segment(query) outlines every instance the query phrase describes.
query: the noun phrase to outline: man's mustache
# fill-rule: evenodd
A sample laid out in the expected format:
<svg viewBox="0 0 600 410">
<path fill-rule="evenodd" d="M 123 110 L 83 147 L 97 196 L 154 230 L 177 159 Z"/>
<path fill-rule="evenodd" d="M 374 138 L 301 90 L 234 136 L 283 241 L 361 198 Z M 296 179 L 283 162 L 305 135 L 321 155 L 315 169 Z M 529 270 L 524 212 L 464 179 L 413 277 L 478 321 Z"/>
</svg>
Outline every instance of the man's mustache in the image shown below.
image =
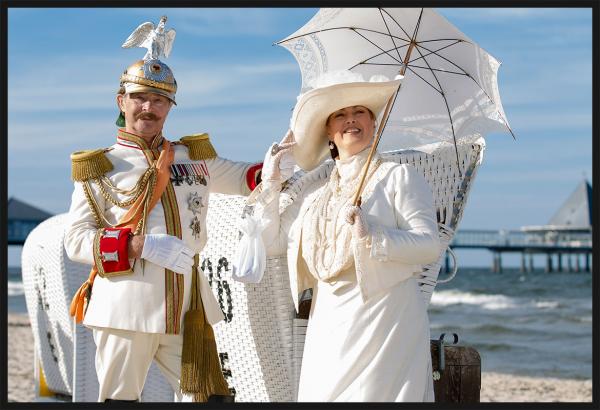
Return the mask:
<svg viewBox="0 0 600 410">
<path fill-rule="evenodd" d="M 156 121 L 160 118 L 158 116 L 150 112 L 143 112 L 135 115 L 135 120 L 152 120 Z"/>
</svg>

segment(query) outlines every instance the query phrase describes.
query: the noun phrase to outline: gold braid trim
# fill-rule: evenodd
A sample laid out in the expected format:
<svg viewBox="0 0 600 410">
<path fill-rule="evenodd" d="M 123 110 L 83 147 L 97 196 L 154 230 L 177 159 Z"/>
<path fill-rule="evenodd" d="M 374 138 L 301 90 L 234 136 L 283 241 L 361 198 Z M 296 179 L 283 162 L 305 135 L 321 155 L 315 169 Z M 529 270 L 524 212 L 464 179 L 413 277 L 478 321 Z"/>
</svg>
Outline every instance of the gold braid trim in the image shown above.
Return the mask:
<svg viewBox="0 0 600 410">
<path fill-rule="evenodd" d="M 180 139 L 181 143 L 182 143 L 188 147 L 190 159 L 195 160 L 199 160 L 212 159 L 218 156 L 211 142 L 207 133 L 203 133 L 201 134 L 196 134 L 185 136 Z"/>
<path fill-rule="evenodd" d="M 100 228 L 102 229 L 98 229 L 94 237 L 93 246 L 93 254 L 96 268 L 99 276 L 104 277 L 106 276 L 105 272 L 103 268 L 100 250 L 100 240 L 104 233 L 104 228 Z"/>
<path fill-rule="evenodd" d="M 149 167 L 138 180 L 133 188 L 129 190 L 120 189 L 113 185 L 108 177 L 104 176 L 93 179 L 98 185 L 101 193 L 106 200 L 116 206 L 123 208 L 127 207 L 134 203 L 144 191 L 153 173 L 156 173 L 156 167 Z M 124 195 L 131 196 L 129 199 L 123 201 L 119 201 L 112 196 L 107 190 L 106 187 L 107 187 L 116 192 Z"/>
<path fill-rule="evenodd" d="M 99 177 L 113 169 L 113 165 L 112 164 L 105 155 L 105 149 L 92 150 L 78 151 L 71 154 L 72 169 L 71 176 L 72 180 L 77 181 L 84 181 Z"/>
<path fill-rule="evenodd" d="M 136 228 L 133 235 L 144 234 L 146 231 L 146 222 L 152 195 L 157 181 L 157 172 L 151 172 L 150 175 L 145 194 L 144 205 L 142 217 L 138 223 Z M 155 166 L 152 166 L 152 169 L 156 170 Z"/>
<path fill-rule="evenodd" d="M 82 184 L 84 191 L 85 196 L 89 206 L 94 216 L 97 226 L 101 228 L 112 226 L 106 219 L 103 212 L 101 212 L 96 200 L 94 196 L 90 181 L 85 179 Z"/>
</svg>

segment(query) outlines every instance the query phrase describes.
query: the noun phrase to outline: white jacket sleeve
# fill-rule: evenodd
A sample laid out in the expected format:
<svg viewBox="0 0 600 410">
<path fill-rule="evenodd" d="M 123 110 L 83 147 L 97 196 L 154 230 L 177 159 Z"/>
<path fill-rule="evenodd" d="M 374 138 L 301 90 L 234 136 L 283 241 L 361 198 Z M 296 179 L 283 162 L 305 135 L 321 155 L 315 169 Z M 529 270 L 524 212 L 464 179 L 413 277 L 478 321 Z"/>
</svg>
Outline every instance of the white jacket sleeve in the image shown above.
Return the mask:
<svg viewBox="0 0 600 410">
<path fill-rule="evenodd" d="M 262 195 L 269 198 L 267 202 L 259 201 L 255 208 L 255 215 L 260 218 L 264 229 L 262 232 L 262 239 L 265 246 L 267 256 L 277 256 L 285 253 L 287 248 L 287 236 L 286 231 L 282 227 L 282 217 L 279 213 L 279 205 L 281 184 L 275 183 L 264 190 Z M 267 190 L 272 191 L 267 193 Z"/>
<path fill-rule="evenodd" d="M 99 228 L 86 199 L 82 183 L 75 182 L 72 197 L 65 234 L 64 243 L 64 247 L 68 257 L 74 261 L 90 265 L 94 265 L 94 258 L 93 247 L 95 234 Z M 96 190 L 93 183 L 92 185 L 93 193 L 100 209 L 104 211 L 105 205 L 105 200 Z"/>
<path fill-rule="evenodd" d="M 248 171 L 255 163 L 237 162 L 218 157 L 205 161 L 209 169 L 211 181 L 211 192 L 234 195 L 240 195 L 247 196 L 250 192 L 247 182 L 246 176 Z"/>
<path fill-rule="evenodd" d="M 432 192 L 429 185 L 423 176 L 413 167 L 409 165 L 403 165 L 396 168 L 385 190 L 392 190 L 389 197 L 393 198 L 394 211 L 397 227 L 375 225 L 371 227 L 371 256 L 382 262 L 388 261 L 397 261 L 405 264 L 422 265 L 434 262 L 439 256 L 440 244 Z"/>
</svg>

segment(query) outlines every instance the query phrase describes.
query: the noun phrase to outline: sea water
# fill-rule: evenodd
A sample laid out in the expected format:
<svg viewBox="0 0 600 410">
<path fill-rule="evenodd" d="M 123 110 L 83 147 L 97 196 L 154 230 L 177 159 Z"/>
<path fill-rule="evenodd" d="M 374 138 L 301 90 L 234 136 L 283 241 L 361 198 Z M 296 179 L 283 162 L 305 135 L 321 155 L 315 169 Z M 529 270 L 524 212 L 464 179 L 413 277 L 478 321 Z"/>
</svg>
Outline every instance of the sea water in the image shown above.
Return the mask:
<svg viewBox="0 0 600 410">
<path fill-rule="evenodd" d="M 480 353 L 482 364 L 482 370 L 534 376 L 583 379 L 591 379 L 592 372 L 592 274 L 588 272 L 572 273 L 546 273 L 539 271 L 531 273 L 521 273 L 515 269 L 507 269 L 502 273 L 492 273 L 489 269 L 461 268 L 452 282 L 437 284 L 429 308 L 432 338 L 438 338 L 441 333 L 447 333 L 445 340 L 452 341 L 451 333 L 458 333 L 460 344 L 472 346 Z M 9 268 L 8 283 L 8 311 L 12 313 L 27 313 L 19 268 Z"/>
<path fill-rule="evenodd" d="M 7 276 L 8 312 L 10 313 L 27 313 L 26 305 L 20 267 L 9 267 Z"/>
<path fill-rule="evenodd" d="M 478 350 L 482 363 L 482 370 L 533 376 L 584 379 L 592 378 L 592 274 L 588 272 L 571 273 L 561 272 L 546 273 L 542 271 L 522 273 L 517 269 L 505 269 L 503 273 L 493 273 L 488 269 L 463 268 L 459 270 L 455 278 L 446 284 L 438 284 L 433 294 L 429 310 L 431 337 L 438 338 L 441 333 L 448 333 L 444 340 L 452 341 L 451 333 L 458 333 L 460 344 L 469 345 Z"/>
</svg>

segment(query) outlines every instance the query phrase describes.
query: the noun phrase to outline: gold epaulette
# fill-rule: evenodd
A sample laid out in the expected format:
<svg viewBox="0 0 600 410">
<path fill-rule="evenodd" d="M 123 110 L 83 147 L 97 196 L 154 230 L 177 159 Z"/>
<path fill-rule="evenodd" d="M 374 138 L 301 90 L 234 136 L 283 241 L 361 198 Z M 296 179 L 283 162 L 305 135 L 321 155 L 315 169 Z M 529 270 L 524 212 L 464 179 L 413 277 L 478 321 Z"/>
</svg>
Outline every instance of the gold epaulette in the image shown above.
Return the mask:
<svg viewBox="0 0 600 410">
<path fill-rule="evenodd" d="M 95 150 L 91 150 L 77 151 L 71 154 L 72 168 L 71 178 L 75 181 L 84 181 L 102 176 L 113 169 L 113 165 L 105 155 L 106 149 L 97 149 Z"/>
<path fill-rule="evenodd" d="M 185 136 L 180 139 L 181 143 L 187 146 L 189 151 L 189 155 L 190 159 L 195 160 L 200 160 L 211 159 L 217 157 L 217 154 L 213 146 L 210 141 L 209 136 L 206 132 L 201 134 L 194 134 L 187 136 Z"/>
</svg>

